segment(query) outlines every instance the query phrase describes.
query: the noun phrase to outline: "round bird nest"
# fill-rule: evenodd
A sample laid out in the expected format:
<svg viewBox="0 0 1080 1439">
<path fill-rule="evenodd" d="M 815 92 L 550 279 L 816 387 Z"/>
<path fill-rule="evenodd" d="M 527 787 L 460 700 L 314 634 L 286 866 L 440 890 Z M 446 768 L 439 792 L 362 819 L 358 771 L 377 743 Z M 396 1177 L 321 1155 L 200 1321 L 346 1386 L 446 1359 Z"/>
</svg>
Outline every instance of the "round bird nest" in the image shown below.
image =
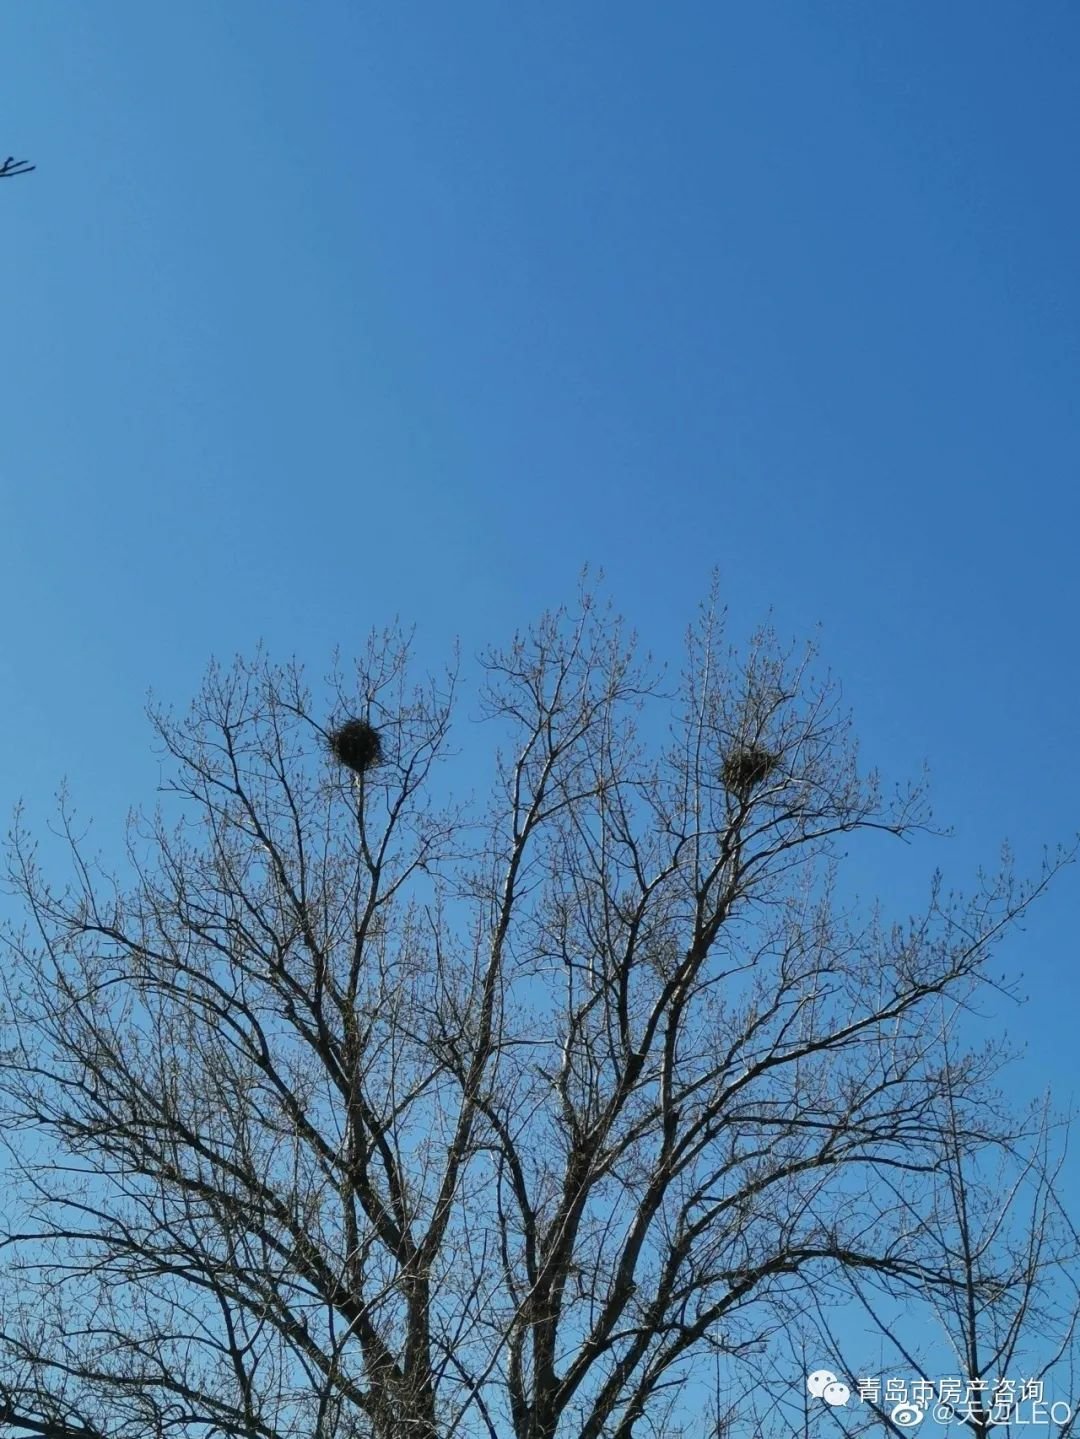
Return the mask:
<svg viewBox="0 0 1080 1439">
<path fill-rule="evenodd" d="M 355 718 L 346 721 L 328 734 L 328 743 L 330 752 L 338 762 L 360 775 L 378 763 L 383 753 L 379 731 L 366 720 Z"/>
<path fill-rule="evenodd" d="M 724 761 L 722 772 L 723 783 L 736 794 L 746 794 L 756 785 L 764 781 L 775 768 L 780 759 L 776 753 L 757 746 L 749 746 L 732 752 Z"/>
</svg>

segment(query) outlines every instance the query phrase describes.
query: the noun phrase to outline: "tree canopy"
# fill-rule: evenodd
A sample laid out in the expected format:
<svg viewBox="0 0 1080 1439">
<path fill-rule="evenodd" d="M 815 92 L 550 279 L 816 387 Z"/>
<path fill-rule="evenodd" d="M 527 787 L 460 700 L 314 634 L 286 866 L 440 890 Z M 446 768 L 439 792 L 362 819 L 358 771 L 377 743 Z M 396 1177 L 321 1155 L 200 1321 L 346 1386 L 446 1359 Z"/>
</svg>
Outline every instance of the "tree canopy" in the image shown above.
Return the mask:
<svg viewBox="0 0 1080 1439">
<path fill-rule="evenodd" d="M 26 921 L 6 931 L 0 1094 L 9 1201 L 0 1310 L 0 1425 L 63 1439 L 162 1436 L 585 1439 L 671 1432 L 693 1367 L 750 1363 L 821 1276 L 870 1277 L 903 1293 L 957 1292 L 911 1215 L 927 1214 L 944 1154 L 956 1159 L 1010 1132 L 988 1093 L 999 1056 L 956 1020 L 983 982 L 988 958 L 1062 859 L 1025 884 L 1004 867 L 963 898 L 932 877 L 921 912 L 895 918 L 853 907 L 843 881 L 854 843 L 917 837 L 930 823 L 921 788 L 891 790 L 861 764 L 835 687 L 767 630 L 732 649 L 714 608 L 701 611 L 678 678 L 655 672 L 616 617 L 588 596 L 482 656 L 478 692 L 462 716 L 457 672 L 417 679 L 402 632 L 373 633 L 357 662 L 318 685 L 264 655 L 210 668 L 189 712 L 151 711 L 169 769 L 162 806 L 131 819 L 126 851 L 110 870 L 91 853 L 61 800 L 71 875 L 58 884 L 43 866 L 21 815 L 12 832 L 7 869 Z M 486 723 L 492 757 L 482 797 L 453 747 L 453 724 Z"/>
</svg>

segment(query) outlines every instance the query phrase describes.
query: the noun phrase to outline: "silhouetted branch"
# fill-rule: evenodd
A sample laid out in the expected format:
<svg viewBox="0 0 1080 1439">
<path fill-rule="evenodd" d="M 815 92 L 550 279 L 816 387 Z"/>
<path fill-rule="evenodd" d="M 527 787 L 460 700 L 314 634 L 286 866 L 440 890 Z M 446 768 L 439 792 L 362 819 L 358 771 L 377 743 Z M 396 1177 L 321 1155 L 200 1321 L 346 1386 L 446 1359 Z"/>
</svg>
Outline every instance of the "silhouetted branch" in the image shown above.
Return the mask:
<svg viewBox="0 0 1080 1439">
<path fill-rule="evenodd" d="M 12 156 L 8 156 L 0 167 L 0 178 L 7 178 L 28 173 L 36 169 L 35 165 L 22 160 L 17 160 Z"/>
</svg>

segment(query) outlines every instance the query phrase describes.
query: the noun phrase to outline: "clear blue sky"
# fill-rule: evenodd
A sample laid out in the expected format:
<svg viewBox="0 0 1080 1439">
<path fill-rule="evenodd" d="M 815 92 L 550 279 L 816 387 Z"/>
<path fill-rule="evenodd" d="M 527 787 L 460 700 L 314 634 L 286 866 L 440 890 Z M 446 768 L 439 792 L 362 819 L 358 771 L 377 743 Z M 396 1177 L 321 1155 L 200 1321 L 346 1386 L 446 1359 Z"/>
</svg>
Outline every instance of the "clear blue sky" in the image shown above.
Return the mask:
<svg viewBox="0 0 1080 1439">
<path fill-rule="evenodd" d="M 468 652 L 571 592 L 582 562 L 605 568 L 613 594 L 657 648 L 671 653 L 715 565 L 740 627 L 773 608 L 781 632 L 803 635 L 822 622 L 824 650 L 855 709 L 867 756 L 901 777 L 931 761 L 938 811 L 959 833 L 918 856 L 963 880 L 1009 836 L 1025 863 L 1078 827 L 1077 476 L 1080 458 L 1080 11 L 1072 0 L 909 0 L 885 3 L 453 3 L 246 0 L 70 5 L 40 1 L 4 10 L 0 149 L 37 162 L 36 174 L 0 184 L 1 561 L 0 799 L 25 794 L 40 815 L 61 773 L 108 829 L 158 778 L 140 708 L 147 687 L 183 702 L 209 657 L 266 642 L 313 662 L 399 612 L 434 657 L 459 633 Z M 1034 1049 L 1021 1078 L 1067 1081 L 1075 1056 L 1079 874 L 1068 874 L 1009 952 L 1033 999 L 1007 1022 Z M 889 895 L 892 850 L 871 877 Z"/>
</svg>

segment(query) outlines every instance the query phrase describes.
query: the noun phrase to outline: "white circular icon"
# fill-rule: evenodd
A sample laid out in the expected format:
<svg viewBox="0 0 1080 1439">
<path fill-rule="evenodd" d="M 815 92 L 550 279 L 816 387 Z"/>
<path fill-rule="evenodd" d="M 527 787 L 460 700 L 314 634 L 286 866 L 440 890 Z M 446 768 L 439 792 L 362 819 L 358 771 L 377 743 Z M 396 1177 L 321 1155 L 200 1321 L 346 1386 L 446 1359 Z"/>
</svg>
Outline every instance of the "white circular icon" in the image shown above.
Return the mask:
<svg viewBox="0 0 1080 1439">
<path fill-rule="evenodd" d="M 891 1411 L 890 1418 L 898 1427 L 915 1427 L 921 1422 L 924 1416 L 924 1412 L 919 1406 L 902 1400 Z"/>
<path fill-rule="evenodd" d="M 823 1369 L 818 1369 L 810 1373 L 807 1377 L 807 1389 L 812 1396 L 818 1398 L 823 1397 L 824 1392 L 827 1387 L 838 1383 L 838 1378 L 833 1372 Z"/>
<path fill-rule="evenodd" d="M 834 1407 L 847 1405 L 851 1392 L 848 1386 L 841 1381 L 835 1380 L 824 1387 L 821 1396 L 827 1404 Z"/>
</svg>

